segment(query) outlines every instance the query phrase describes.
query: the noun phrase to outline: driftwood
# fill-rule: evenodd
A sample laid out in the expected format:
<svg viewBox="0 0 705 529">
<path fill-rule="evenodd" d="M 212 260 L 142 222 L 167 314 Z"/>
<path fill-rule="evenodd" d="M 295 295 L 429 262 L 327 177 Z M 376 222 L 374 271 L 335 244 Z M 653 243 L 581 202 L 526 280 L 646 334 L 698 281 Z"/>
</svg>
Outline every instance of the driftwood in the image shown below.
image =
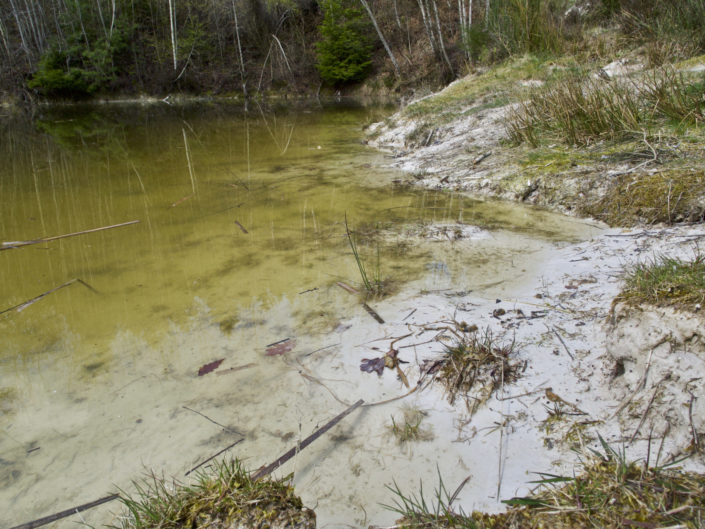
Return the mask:
<svg viewBox="0 0 705 529">
<path fill-rule="evenodd" d="M 252 480 L 257 480 L 269 474 L 288 461 L 322 435 L 334 426 L 353 411 L 362 405 L 365 402 L 361 399 L 354 404 L 332 419 L 301 442 L 270 464 L 257 470 L 251 477 Z"/>
<path fill-rule="evenodd" d="M 0 311 L 0 315 L 14 310 L 18 312 L 23 310 L 52 293 L 76 283 L 82 284 L 95 293 L 99 292 L 79 278 L 75 278 L 63 284 L 53 288 L 29 300 L 4 310 Z"/>
<path fill-rule="evenodd" d="M 112 229 L 139 223 L 141 220 L 134 220 L 128 222 L 90 229 L 77 232 L 32 240 L 24 241 L 16 241 L 0 243 L 0 251 L 17 248 L 25 246 L 43 243 L 65 238 Z"/>
<path fill-rule="evenodd" d="M 114 500 L 120 497 L 117 493 L 92 502 L 80 505 L 33 521 L 16 526 L 10 529 L 33 529 L 67 517 L 72 515 L 95 507 Z"/>
</svg>

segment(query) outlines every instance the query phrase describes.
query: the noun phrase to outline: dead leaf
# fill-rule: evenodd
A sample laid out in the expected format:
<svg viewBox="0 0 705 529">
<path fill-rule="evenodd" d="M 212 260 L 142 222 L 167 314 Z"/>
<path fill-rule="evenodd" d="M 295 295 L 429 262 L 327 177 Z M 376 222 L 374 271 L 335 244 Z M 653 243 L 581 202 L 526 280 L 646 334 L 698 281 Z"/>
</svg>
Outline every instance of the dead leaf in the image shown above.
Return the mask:
<svg viewBox="0 0 705 529">
<path fill-rule="evenodd" d="M 205 364 L 199 369 L 198 374 L 199 377 L 207 374 L 218 368 L 225 358 L 222 358 L 206 364 Z"/>
</svg>

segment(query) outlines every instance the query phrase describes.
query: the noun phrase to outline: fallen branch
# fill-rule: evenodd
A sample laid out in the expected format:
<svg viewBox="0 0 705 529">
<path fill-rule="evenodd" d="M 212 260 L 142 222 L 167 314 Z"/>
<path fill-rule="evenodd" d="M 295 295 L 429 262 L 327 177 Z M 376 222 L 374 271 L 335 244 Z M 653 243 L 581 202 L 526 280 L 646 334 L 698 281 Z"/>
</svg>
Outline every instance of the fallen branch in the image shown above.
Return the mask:
<svg viewBox="0 0 705 529">
<path fill-rule="evenodd" d="M 354 404 L 332 419 L 322 427 L 317 430 L 301 442 L 270 464 L 261 468 L 251 476 L 251 480 L 257 480 L 269 474 L 288 461 L 301 451 L 334 426 L 353 411 L 362 405 L 365 402 L 361 399 Z"/>
<path fill-rule="evenodd" d="M 20 312 L 35 303 L 52 293 L 78 282 L 78 283 L 82 284 L 95 293 L 99 293 L 98 291 L 82 280 L 78 278 L 75 278 L 63 284 L 53 288 L 29 300 L 4 310 L 0 311 L 0 315 L 14 310 Z"/>
<path fill-rule="evenodd" d="M 239 221 L 235 220 L 234 222 L 240 229 L 244 234 L 248 234 L 249 233 L 248 231 Z"/>
<path fill-rule="evenodd" d="M 72 233 L 26 241 L 20 241 L 4 242 L 0 244 L 0 251 L 17 248 L 30 245 L 38 244 L 85 234 L 92 233 L 139 223 L 140 219 L 113 225 L 90 229 Z"/>
<path fill-rule="evenodd" d="M 33 521 L 16 526 L 10 529 L 33 529 L 53 522 L 84 511 L 114 500 L 120 497 L 117 493 L 92 502 L 68 509 Z"/>
</svg>

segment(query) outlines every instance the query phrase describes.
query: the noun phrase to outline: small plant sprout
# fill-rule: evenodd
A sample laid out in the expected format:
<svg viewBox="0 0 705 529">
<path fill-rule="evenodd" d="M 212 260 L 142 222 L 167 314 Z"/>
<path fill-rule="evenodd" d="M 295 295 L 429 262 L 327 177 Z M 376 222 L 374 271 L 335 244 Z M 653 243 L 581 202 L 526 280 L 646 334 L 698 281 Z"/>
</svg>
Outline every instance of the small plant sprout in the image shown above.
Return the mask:
<svg viewBox="0 0 705 529">
<path fill-rule="evenodd" d="M 397 440 L 398 444 L 403 445 L 410 442 L 419 441 L 428 441 L 434 438 L 432 427 L 428 426 L 422 426 L 422 422 L 427 415 L 427 413 L 417 408 L 410 406 L 406 406 L 402 408 L 402 419 L 399 421 L 392 417 L 391 423 L 388 427 L 390 432 Z"/>
</svg>

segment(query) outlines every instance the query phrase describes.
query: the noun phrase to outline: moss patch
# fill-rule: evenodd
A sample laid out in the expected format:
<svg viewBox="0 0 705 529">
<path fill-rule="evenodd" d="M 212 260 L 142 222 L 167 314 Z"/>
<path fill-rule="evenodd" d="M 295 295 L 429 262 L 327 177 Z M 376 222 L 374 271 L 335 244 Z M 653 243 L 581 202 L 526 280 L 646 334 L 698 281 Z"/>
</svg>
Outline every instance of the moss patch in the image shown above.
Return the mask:
<svg viewBox="0 0 705 529">
<path fill-rule="evenodd" d="M 583 206 L 581 212 L 612 225 L 630 225 L 641 222 L 650 223 L 671 223 L 687 221 L 701 221 L 705 219 L 705 170 L 700 169 L 677 169 L 662 171 L 651 174 L 638 174 L 634 173 L 621 175 L 612 183 L 611 188 L 600 201 Z"/>
</svg>

